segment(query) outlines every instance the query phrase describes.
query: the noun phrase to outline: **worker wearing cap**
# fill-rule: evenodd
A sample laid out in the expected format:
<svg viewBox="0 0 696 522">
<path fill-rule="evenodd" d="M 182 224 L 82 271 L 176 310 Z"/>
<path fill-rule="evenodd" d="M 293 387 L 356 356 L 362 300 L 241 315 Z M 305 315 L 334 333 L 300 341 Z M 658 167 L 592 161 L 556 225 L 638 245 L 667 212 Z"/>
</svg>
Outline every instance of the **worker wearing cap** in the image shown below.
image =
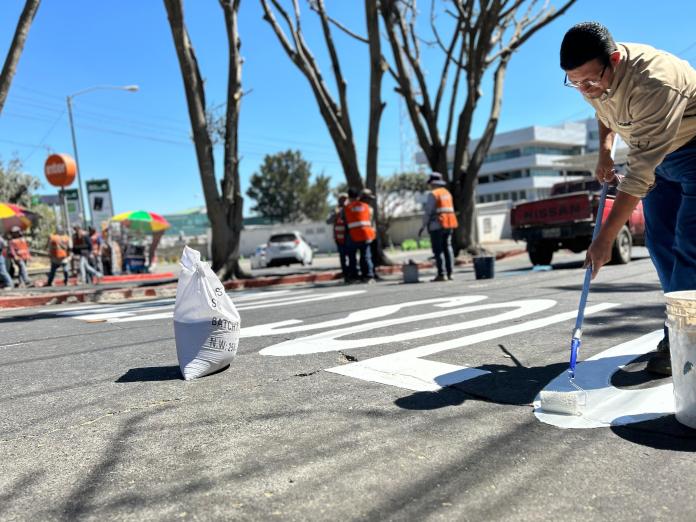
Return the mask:
<svg viewBox="0 0 696 522">
<path fill-rule="evenodd" d="M 617 194 L 610 213 L 587 252 L 586 266 L 592 265 L 593 276 L 609 261 L 613 242 L 637 205 L 642 199 L 645 222 L 646 245 L 656 269 L 664 292 L 696 289 L 696 72 L 689 63 L 673 55 L 646 45 L 615 42 L 607 29 L 596 21 L 574 25 L 565 35 L 561 47 L 561 67 L 566 73 L 565 84 L 578 90 L 596 111 L 599 130 L 599 158 L 595 173 L 600 182 L 619 182 Z M 672 375 L 667 329 L 657 352 L 649 361 L 647 368 L 651 372 Z M 625 176 L 619 181 L 615 175 L 611 149 L 617 133 L 628 144 L 629 150 Z"/>
<path fill-rule="evenodd" d="M 440 173 L 432 172 L 427 181 L 431 189 L 424 207 L 423 223 L 418 235 L 425 229 L 429 230 L 432 250 L 436 261 L 437 275 L 432 281 L 436 282 L 452 280 L 453 264 L 452 235 L 458 224 L 454 208 L 452 194 L 446 189 L 446 183 Z"/>
<path fill-rule="evenodd" d="M 348 193 L 339 193 L 337 200 L 337 205 L 331 212 L 326 222 L 333 226 L 333 234 L 339 258 L 342 273 L 345 283 L 350 282 L 348 267 L 347 244 L 346 238 L 347 232 L 345 218 L 344 206 L 348 198 Z"/>
<path fill-rule="evenodd" d="M 349 192 L 350 199 L 344 209 L 349 242 L 348 243 L 349 273 L 350 280 L 358 280 L 357 253 L 360 252 L 360 280 L 369 283 L 374 282 L 374 269 L 371 251 L 371 243 L 376 239 L 376 232 L 372 222 L 373 214 L 371 203 L 374 199 L 372 191 L 364 188 L 359 194 L 353 188 Z"/>
<path fill-rule="evenodd" d="M 0 234 L 0 282 L 2 282 L 4 288 L 10 289 L 14 287 L 13 281 L 8 272 L 6 261 L 8 254 L 8 246 L 7 242 L 4 237 Z"/>
<path fill-rule="evenodd" d="M 20 227 L 14 226 L 11 230 L 12 238 L 9 242 L 9 257 L 15 264 L 19 271 L 19 281 L 20 285 L 30 286 L 32 284 L 27 272 L 27 264 L 31 257 L 29 246 L 21 231 Z"/>
</svg>

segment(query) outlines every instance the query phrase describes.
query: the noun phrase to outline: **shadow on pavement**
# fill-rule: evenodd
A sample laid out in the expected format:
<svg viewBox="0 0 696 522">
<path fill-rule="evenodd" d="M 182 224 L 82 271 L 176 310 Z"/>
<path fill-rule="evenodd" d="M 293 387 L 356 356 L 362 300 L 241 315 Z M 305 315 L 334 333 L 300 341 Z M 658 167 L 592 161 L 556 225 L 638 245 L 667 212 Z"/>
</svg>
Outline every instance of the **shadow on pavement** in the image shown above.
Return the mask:
<svg viewBox="0 0 696 522">
<path fill-rule="evenodd" d="M 610 428 L 615 434 L 627 441 L 657 449 L 687 452 L 696 452 L 696 430 L 687 427 L 679 423 L 673 414 L 656 419 L 620 426 L 614 426 Z"/>
<path fill-rule="evenodd" d="M 592 283 L 590 293 L 615 293 L 619 292 L 624 293 L 641 293 L 655 291 L 661 291 L 661 287 L 659 283 L 630 283 L 623 282 L 619 283 Z M 566 285 L 550 287 L 554 289 L 561 290 L 580 291 L 582 288 L 582 281 L 576 285 Z"/>
<path fill-rule="evenodd" d="M 147 382 L 152 382 L 172 380 L 183 380 L 179 366 L 174 366 L 147 367 L 137 368 L 132 368 L 114 382 L 118 383 Z"/>
</svg>

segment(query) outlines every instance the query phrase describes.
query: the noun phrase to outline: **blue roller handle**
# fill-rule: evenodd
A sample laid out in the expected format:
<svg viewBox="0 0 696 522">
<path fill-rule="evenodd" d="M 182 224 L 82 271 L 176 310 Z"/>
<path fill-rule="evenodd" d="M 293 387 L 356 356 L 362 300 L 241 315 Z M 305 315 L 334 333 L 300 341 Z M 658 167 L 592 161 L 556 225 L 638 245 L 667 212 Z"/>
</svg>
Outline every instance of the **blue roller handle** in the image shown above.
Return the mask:
<svg viewBox="0 0 696 522">
<path fill-rule="evenodd" d="M 581 344 L 582 328 L 586 304 L 588 296 L 592 272 L 592 266 L 588 266 L 586 270 L 580 300 L 576 322 L 571 341 L 570 354 L 570 362 L 568 370 L 571 379 L 575 377 L 575 369 L 577 361 L 578 352 Z M 602 187 L 595 225 L 592 236 L 592 242 L 596 239 L 601 227 L 605 203 L 609 185 L 605 182 Z"/>
</svg>

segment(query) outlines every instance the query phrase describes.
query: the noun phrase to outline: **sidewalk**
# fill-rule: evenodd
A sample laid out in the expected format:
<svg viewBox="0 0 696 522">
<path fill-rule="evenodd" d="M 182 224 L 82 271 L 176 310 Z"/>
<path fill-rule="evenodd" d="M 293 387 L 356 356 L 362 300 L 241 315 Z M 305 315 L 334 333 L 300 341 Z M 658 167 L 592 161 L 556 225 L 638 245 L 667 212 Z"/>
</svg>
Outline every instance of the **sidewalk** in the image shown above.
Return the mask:
<svg viewBox="0 0 696 522">
<path fill-rule="evenodd" d="M 146 299 L 175 297 L 178 265 L 163 265 L 158 267 L 158 272 L 147 274 L 133 274 L 105 277 L 96 285 L 86 285 L 21 288 L 9 290 L 0 290 L 0 309 L 71 303 L 112 303 L 133 299 Z M 342 279 L 337 256 L 317 256 L 315 266 L 298 273 L 268 273 L 251 278 L 224 282 L 225 289 L 232 290 L 280 285 L 324 282 Z M 404 252 L 396 251 L 387 253 L 395 265 L 377 267 L 377 273 L 381 276 L 401 274 L 403 264 L 413 260 L 422 269 L 428 269 L 433 267 L 431 250 L 422 249 Z M 526 252 L 524 244 L 508 240 L 481 245 L 495 256 L 497 260 Z M 457 266 L 466 266 L 472 263 L 471 258 L 461 257 L 457 261 Z M 247 261 L 242 261 L 242 267 L 251 272 Z"/>
</svg>

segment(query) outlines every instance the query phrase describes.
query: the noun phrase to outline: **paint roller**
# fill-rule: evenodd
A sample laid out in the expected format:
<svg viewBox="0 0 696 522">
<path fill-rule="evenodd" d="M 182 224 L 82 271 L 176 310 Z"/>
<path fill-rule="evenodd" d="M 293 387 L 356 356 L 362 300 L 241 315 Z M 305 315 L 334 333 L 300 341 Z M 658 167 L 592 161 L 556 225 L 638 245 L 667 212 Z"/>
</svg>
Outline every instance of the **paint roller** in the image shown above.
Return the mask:
<svg viewBox="0 0 696 522">
<path fill-rule="evenodd" d="M 569 383 L 574 390 L 570 391 L 564 391 L 542 390 L 540 394 L 540 409 L 547 413 L 554 413 L 576 415 L 581 413 L 580 408 L 587 405 L 587 393 L 575 381 L 575 371 L 578 353 L 581 345 L 582 329 L 586 304 L 589 292 L 592 272 L 592 266 L 587 266 L 585 273 L 575 326 L 572 334 L 570 350 L 570 358 L 568 371 Z M 596 239 L 601 227 L 604 208 L 609 185 L 605 181 L 602 186 L 595 225 L 592 236 L 592 242 Z M 618 138 L 614 138 L 611 151 L 611 158 L 614 159 Z"/>
</svg>

